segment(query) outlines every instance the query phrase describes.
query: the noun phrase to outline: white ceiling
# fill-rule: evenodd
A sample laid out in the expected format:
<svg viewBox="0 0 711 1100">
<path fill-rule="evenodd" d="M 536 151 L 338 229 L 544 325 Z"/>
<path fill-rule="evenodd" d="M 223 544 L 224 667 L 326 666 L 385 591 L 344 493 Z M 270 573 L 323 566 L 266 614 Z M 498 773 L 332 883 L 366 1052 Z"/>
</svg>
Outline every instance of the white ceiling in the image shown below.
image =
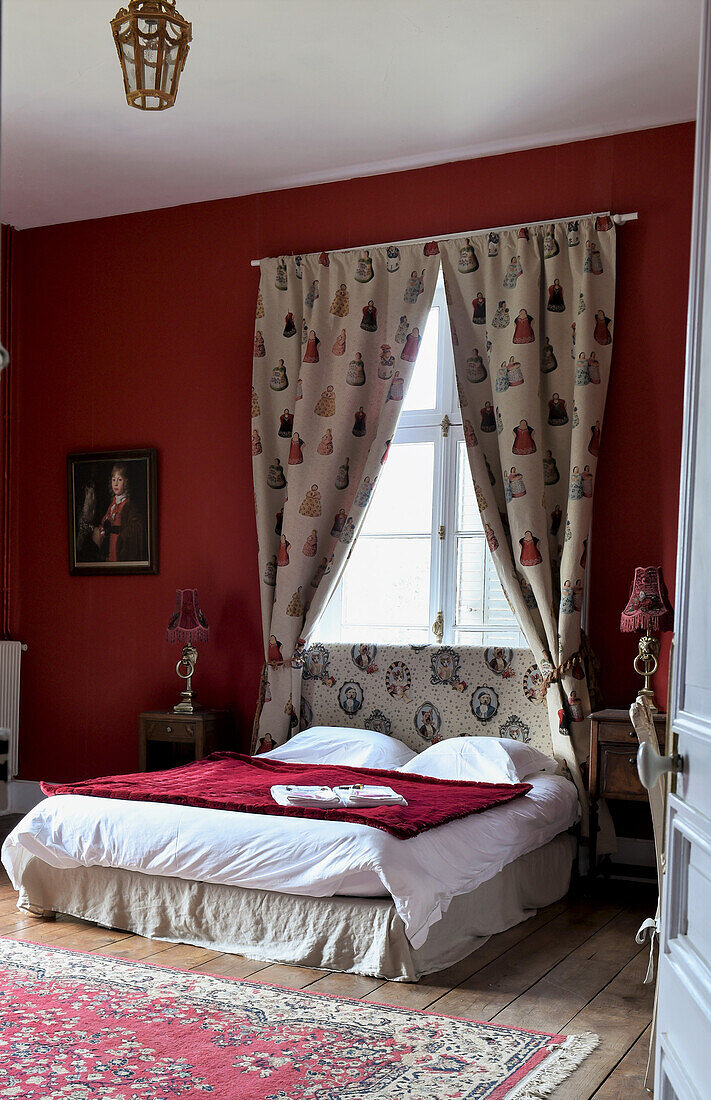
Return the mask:
<svg viewBox="0 0 711 1100">
<path fill-rule="evenodd" d="M 193 42 L 174 109 L 150 114 L 127 107 L 109 23 L 120 0 L 3 0 L 1 219 L 20 228 L 174 205 L 436 163 L 689 120 L 695 113 L 700 0 L 178 0 L 178 8 L 193 24 Z"/>
</svg>

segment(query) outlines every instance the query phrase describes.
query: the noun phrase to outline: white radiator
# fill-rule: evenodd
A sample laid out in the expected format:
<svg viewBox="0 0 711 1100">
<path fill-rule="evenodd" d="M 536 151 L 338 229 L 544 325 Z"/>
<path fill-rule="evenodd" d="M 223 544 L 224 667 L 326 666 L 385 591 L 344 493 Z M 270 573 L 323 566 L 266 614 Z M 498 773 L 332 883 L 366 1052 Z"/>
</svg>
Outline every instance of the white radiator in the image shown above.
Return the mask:
<svg viewBox="0 0 711 1100">
<path fill-rule="evenodd" d="M 7 767 L 7 776 L 10 780 L 18 773 L 20 687 L 21 657 L 24 647 L 21 642 L 0 640 L 0 737 L 8 740 Z"/>
</svg>

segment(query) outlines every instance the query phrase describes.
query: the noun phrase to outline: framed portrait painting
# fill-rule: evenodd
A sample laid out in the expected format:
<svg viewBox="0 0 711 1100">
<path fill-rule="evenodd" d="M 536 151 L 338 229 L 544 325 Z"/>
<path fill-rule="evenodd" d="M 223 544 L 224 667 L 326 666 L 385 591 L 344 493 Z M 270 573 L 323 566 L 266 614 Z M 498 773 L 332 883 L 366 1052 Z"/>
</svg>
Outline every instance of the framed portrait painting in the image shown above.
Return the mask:
<svg viewBox="0 0 711 1100">
<path fill-rule="evenodd" d="M 155 448 L 137 450 L 93 452 L 69 455 L 67 460 L 68 494 L 69 565 L 70 574 L 154 574 L 158 572 L 157 542 L 157 457 Z"/>
</svg>

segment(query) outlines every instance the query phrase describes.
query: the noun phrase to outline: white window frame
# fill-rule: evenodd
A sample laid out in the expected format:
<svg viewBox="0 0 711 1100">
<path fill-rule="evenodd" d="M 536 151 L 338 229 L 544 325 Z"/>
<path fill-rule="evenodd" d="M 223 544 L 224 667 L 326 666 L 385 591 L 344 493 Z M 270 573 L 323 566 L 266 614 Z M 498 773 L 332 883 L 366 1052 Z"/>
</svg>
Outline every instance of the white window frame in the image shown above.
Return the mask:
<svg viewBox="0 0 711 1100">
<path fill-rule="evenodd" d="M 457 541 L 459 537 L 475 537 L 484 543 L 484 574 L 482 582 L 483 608 L 487 608 L 489 584 L 489 564 L 496 571 L 483 531 L 457 527 L 457 451 L 460 443 L 464 445 L 464 435 L 461 422 L 450 431 L 451 444 L 448 457 L 450 462 L 449 481 L 451 488 L 442 498 L 443 506 L 446 510 L 446 549 L 444 555 L 443 582 L 443 610 L 445 625 L 444 644 L 495 645 L 496 636 L 518 634 L 514 646 L 528 648 L 521 628 L 516 621 L 500 625 L 488 623 L 483 618 L 480 624 L 465 625 L 456 623 L 457 582 Z M 463 476 L 470 476 L 470 469 L 467 461 Z M 471 642 L 466 642 L 463 637 L 469 634 L 473 637 Z M 478 636 L 482 634 L 489 636 L 483 643 Z"/>
<path fill-rule="evenodd" d="M 456 547 L 458 530 L 456 526 L 457 498 L 457 444 L 464 439 L 456 383 L 456 376 L 443 278 L 439 277 L 431 308 L 439 308 L 436 403 L 433 409 L 402 411 L 392 445 L 431 441 L 434 445 L 433 499 L 432 508 L 428 645 L 437 641 L 432 628 L 439 611 L 445 620 L 442 644 L 454 645 L 455 629 L 461 635 L 468 633 L 474 635 L 519 632 L 520 645 L 527 645 L 517 623 L 493 628 L 484 624 L 471 627 L 456 625 Z M 342 636 L 342 579 L 314 631 L 314 640 L 340 641 Z M 369 536 L 382 539 L 404 537 L 400 534 Z M 387 628 L 389 624 L 372 622 L 373 629 Z M 450 423 L 445 435 L 443 424 L 445 415 Z M 440 529 L 444 527 L 444 538 L 440 537 Z M 485 545 L 485 560 L 489 550 Z"/>
</svg>

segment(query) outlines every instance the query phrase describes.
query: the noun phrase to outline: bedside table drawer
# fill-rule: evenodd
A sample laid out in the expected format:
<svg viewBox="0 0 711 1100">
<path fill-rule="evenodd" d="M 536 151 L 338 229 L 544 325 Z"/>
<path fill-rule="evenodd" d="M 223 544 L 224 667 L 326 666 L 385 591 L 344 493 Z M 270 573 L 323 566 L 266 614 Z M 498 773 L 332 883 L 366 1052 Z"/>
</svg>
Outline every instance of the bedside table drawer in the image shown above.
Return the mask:
<svg viewBox="0 0 711 1100">
<path fill-rule="evenodd" d="M 623 744 L 633 744 L 636 748 L 639 743 L 636 733 L 630 721 L 618 722 L 601 721 L 598 725 L 597 742 L 611 742 Z M 665 735 L 665 727 L 660 724 L 655 724 L 658 739 L 661 747 L 664 747 Z"/>
<path fill-rule="evenodd" d="M 638 743 L 637 735 L 630 721 L 626 722 L 611 722 L 601 721 L 598 726 L 598 742 L 632 743 L 635 747 Z"/>
<path fill-rule="evenodd" d="M 193 741 L 196 735 L 196 727 L 193 721 L 177 720 L 161 720 L 146 721 L 145 730 L 146 737 L 152 740 Z"/>
<path fill-rule="evenodd" d="M 627 747 L 607 744 L 600 747 L 600 777 L 599 794 L 605 797 L 647 801 L 648 796 L 638 777 L 636 762 L 636 746 Z"/>
</svg>

